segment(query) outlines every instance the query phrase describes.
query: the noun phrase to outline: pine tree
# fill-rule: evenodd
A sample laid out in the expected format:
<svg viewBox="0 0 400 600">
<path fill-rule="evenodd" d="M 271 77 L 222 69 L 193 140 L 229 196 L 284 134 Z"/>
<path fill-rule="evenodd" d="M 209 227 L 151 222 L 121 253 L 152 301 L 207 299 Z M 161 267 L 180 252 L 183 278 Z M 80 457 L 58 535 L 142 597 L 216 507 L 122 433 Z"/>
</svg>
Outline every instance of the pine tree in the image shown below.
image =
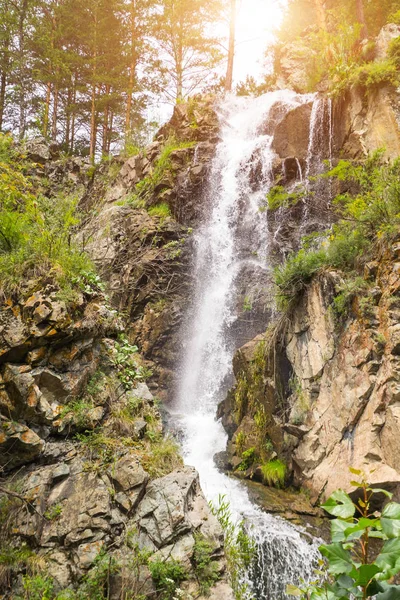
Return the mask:
<svg viewBox="0 0 400 600">
<path fill-rule="evenodd" d="M 220 3 L 216 0 L 160 0 L 160 12 L 154 18 L 154 35 L 157 41 L 163 66 L 162 70 L 166 76 L 169 83 L 166 93 L 167 97 L 175 101 L 181 100 L 206 83 L 221 58 L 217 40 L 208 34 L 208 26 L 213 20 L 217 19 L 220 13 Z"/>
</svg>

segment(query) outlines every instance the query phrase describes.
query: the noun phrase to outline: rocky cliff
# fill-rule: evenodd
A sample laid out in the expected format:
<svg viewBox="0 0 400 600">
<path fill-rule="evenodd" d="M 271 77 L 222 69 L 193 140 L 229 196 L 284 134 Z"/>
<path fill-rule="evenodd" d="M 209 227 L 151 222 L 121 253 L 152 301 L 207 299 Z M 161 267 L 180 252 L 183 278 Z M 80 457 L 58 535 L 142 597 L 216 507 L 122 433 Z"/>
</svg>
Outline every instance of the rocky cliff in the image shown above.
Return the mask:
<svg viewBox="0 0 400 600">
<path fill-rule="evenodd" d="M 0 310 L 0 597 L 26 597 L 135 598 L 160 597 L 175 590 L 186 597 L 230 598 L 232 593 L 227 582 L 222 529 L 207 505 L 195 469 L 183 466 L 176 442 L 163 432 L 159 397 L 154 396 L 145 381 L 153 376 L 152 389 L 162 391 L 168 380 L 167 370 L 174 361 L 173 331 L 179 318 L 187 287 L 188 223 L 199 217 L 196 196 L 203 186 L 215 135 L 215 116 L 208 103 L 200 111 L 193 105 L 177 107 L 173 119 L 144 154 L 127 159 L 118 158 L 94 171 L 85 159 L 61 157 L 41 140 L 32 141 L 26 148 L 35 185 L 51 198 L 59 189 L 72 191 L 78 197 L 84 218 L 77 236 L 83 248 L 95 259 L 109 295 L 97 276 L 76 282 L 65 292 L 50 275 L 27 281 L 10 295 L 3 295 Z M 147 188 L 139 190 L 137 184 L 145 179 Z M 127 339 L 135 337 L 141 351 Z"/>
<path fill-rule="evenodd" d="M 308 285 L 288 312 L 237 352 L 234 361 L 235 384 L 219 408 L 219 415 L 229 435 L 227 452 L 217 458 L 221 466 L 233 470 L 236 475 L 278 487 L 294 485 L 309 489 L 314 503 L 339 488 L 351 491 L 349 466 L 365 470 L 374 485 L 400 493 L 400 475 L 398 469 L 398 416 L 396 410 L 399 382 L 397 347 L 398 237 L 389 242 L 378 242 L 371 253 L 374 257 L 361 274 L 363 293 L 353 293 L 351 311 L 338 315 L 335 300 L 343 289 L 344 274 L 337 270 L 325 270 Z M 361 164 L 368 155 L 382 148 L 388 160 L 399 157 L 400 130 L 399 93 L 391 87 L 377 86 L 371 89 L 354 87 L 338 100 L 331 101 L 321 98 L 320 117 L 314 112 L 314 130 L 320 155 L 310 155 L 302 125 L 295 129 L 295 142 L 286 133 L 273 144 L 285 154 L 283 165 L 290 160 L 299 167 L 305 158 L 335 166 L 341 158 Z M 302 202 L 292 201 L 299 185 L 281 176 L 278 169 L 275 174 L 278 193 L 288 199 L 277 209 L 271 210 L 269 225 L 278 243 L 272 246 L 271 260 L 277 262 L 298 246 L 301 234 L 318 232 L 336 219 L 330 208 L 330 197 L 349 190 L 339 182 L 311 181 Z M 292 111 L 285 120 L 291 130 L 298 117 Z M 275 137 L 280 129 L 286 130 L 283 122 L 275 131 Z M 306 105 L 296 112 L 306 113 Z"/>
</svg>

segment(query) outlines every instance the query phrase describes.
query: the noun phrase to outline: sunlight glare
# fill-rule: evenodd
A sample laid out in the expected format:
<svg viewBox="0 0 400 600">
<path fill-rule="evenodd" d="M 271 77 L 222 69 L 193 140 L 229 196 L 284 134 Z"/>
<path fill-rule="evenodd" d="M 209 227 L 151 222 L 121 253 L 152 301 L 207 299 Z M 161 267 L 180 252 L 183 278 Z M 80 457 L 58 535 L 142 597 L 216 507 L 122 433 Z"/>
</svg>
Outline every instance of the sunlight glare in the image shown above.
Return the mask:
<svg viewBox="0 0 400 600">
<path fill-rule="evenodd" d="M 234 71 L 234 78 L 235 82 L 241 81 L 245 79 L 247 75 L 253 76 L 258 80 L 265 71 L 265 53 L 267 46 L 273 42 L 274 38 L 274 33 L 281 23 L 285 4 L 284 0 L 238 0 L 237 11 L 235 58 Z"/>
</svg>

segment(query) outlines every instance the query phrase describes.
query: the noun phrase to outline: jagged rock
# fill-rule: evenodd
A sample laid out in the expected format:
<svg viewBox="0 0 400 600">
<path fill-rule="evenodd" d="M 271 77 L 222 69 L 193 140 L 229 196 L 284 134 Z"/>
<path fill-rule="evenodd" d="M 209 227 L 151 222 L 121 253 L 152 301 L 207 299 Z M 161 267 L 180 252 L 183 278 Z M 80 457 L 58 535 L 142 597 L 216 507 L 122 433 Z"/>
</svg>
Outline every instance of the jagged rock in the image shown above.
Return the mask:
<svg viewBox="0 0 400 600">
<path fill-rule="evenodd" d="M 156 549 L 161 548 L 173 542 L 179 537 L 190 532 L 194 529 L 199 531 L 220 545 L 222 540 L 222 531 L 216 519 L 210 515 L 207 503 L 201 491 L 197 472 L 191 467 L 186 467 L 182 469 L 164 477 L 153 481 L 147 486 L 146 493 L 137 509 L 135 517 L 140 533 L 140 541 L 142 545 L 152 547 Z"/>
<path fill-rule="evenodd" d="M 34 460 L 40 455 L 44 448 L 44 441 L 29 428 L 21 424 L 9 421 L 5 419 L 0 419 L 0 466 L 7 469 L 11 469 Z"/>
<path fill-rule="evenodd" d="M 304 93 L 308 91 L 310 86 L 307 62 L 304 59 L 307 54 L 309 55 L 311 50 L 309 46 L 302 37 L 290 43 L 286 44 L 280 53 L 280 60 L 279 73 L 280 79 L 278 82 L 278 86 L 283 89 L 288 88 L 300 93 Z"/>
<path fill-rule="evenodd" d="M 371 89 L 370 93 L 366 96 L 363 89 L 359 87 L 352 88 L 345 96 L 334 102 L 333 117 L 334 151 L 338 153 L 342 151 L 343 158 L 359 159 L 376 150 L 385 148 L 385 157 L 395 159 L 400 153 L 400 93 L 389 86 Z"/>
<path fill-rule="evenodd" d="M 47 162 L 51 157 L 50 148 L 45 138 L 41 136 L 39 136 L 29 139 L 25 143 L 25 149 L 27 156 L 31 161 L 43 164 Z"/>
</svg>

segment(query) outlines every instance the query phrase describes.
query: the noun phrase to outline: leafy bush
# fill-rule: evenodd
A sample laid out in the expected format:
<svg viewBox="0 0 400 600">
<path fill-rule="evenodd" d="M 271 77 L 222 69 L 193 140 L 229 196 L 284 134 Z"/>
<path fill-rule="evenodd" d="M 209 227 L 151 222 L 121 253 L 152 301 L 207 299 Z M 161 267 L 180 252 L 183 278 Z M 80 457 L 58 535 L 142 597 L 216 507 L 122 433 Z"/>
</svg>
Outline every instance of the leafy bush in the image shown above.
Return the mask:
<svg viewBox="0 0 400 600">
<path fill-rule="evenodd" d="M 284 486 L 286 476 L 287 468 L 286 464 L 282 461 L 278 459 L 274 459 L 269 461 L 261 466 L 262 475 L 267 484 L 274 487 L 281 488 Z"/>
<path fill-rule="evenodd" d="M 167 561 L 159 560 L 149 561 L 149 568 L 157 591 L 161 600 L 173 600 L 176 589 L 178 588 L 180 583 L 186 579 L 187 575 L 186 571 L 182 564 L 177 561 L 171 559 Z"/>
<path fill-rule="evenodd" d="M 236 600 L 244 600 L 248 597 L 248 585 L 245 580 L 244 574 L 250 565 L 255 555 L 255 546 L 254 542 L 248 534 L 243 521 L 236 525 L 232 522 L 230 507 L 224 495 L 220 495 L 217 507 L 210 502 L 210 508 L 212 513 L 218 520 L 224 532 L 224 547 L 230 581 L 234 594 Z"/>
<path fill-rule="evenodd" d="M 282 207 L 286 208 L 295 205 L 300 199 L 304 197 L 304 192 L 297 191 L 288 192 L 283 186 L 277 185 L 271 188 L 267 195 L 267 202 L 269 210 L 276 210 Z"/>
<path fill-rule="evenodd" d="M 327 560 L 327 574 L 321 571 L 317 572 L 317 581 L 300 589 L 291 585 L 287 587 L 287 594 L 307 599 L 342 600 L 349 598 L 364 599 L 374 597 L 378 600 L 395 600 L 400 597 L 400 586 L 390 583 L 395 575 L 400 572 L 400 504 L 390 501 L 380 514 L 371 507 L 372 498 L 376 494 L 384 495 L 391 499 L 391 494 L 385 490 L 371 487 L 366 481 L 366 477 L 360 470 L 350 469 L 359 481 L 351 482 L 356 489 L 355 495 L 357 500 L 353 501 L 347 493 L 342 490 L 335 491 L 321 507 L 334 518 L 331 522 L 331 533 L 332 543 L 322 545 L 319 550 Z M 373 561 L 369 548 L 372 540 L 382 540 L 380 552 Z"/>
<path fill-rule="evenodd" d="M 338 288 L 340 292 L 334 299 L 333 307 L 337 315 L 347 315 L 352 301 L 358 294 L 363 293 L 369 288 L 368 283 L 362 277 L 358 276 L 358 277 L 348 279 L 340 286 Z"/>
<path fill-rule="evenodd" d="M 242 460 L 238 467 L 237 466 L 237 470 L 242 471 L 247 471 L 254 463 L 257 459 L 258 458 L 256 448 L 252 447 L 242 452 Z"/>
<path fill-rule="evenodd" d="M 201 534 L 199 533 L 195 534 L 195 541 L 193 554 L 194 572 L 199 585 L 201 594 L 207 596 L 210 590 L 220 577 L 217 563 L 211 558 L 216 547 Z"/>
</svg>

